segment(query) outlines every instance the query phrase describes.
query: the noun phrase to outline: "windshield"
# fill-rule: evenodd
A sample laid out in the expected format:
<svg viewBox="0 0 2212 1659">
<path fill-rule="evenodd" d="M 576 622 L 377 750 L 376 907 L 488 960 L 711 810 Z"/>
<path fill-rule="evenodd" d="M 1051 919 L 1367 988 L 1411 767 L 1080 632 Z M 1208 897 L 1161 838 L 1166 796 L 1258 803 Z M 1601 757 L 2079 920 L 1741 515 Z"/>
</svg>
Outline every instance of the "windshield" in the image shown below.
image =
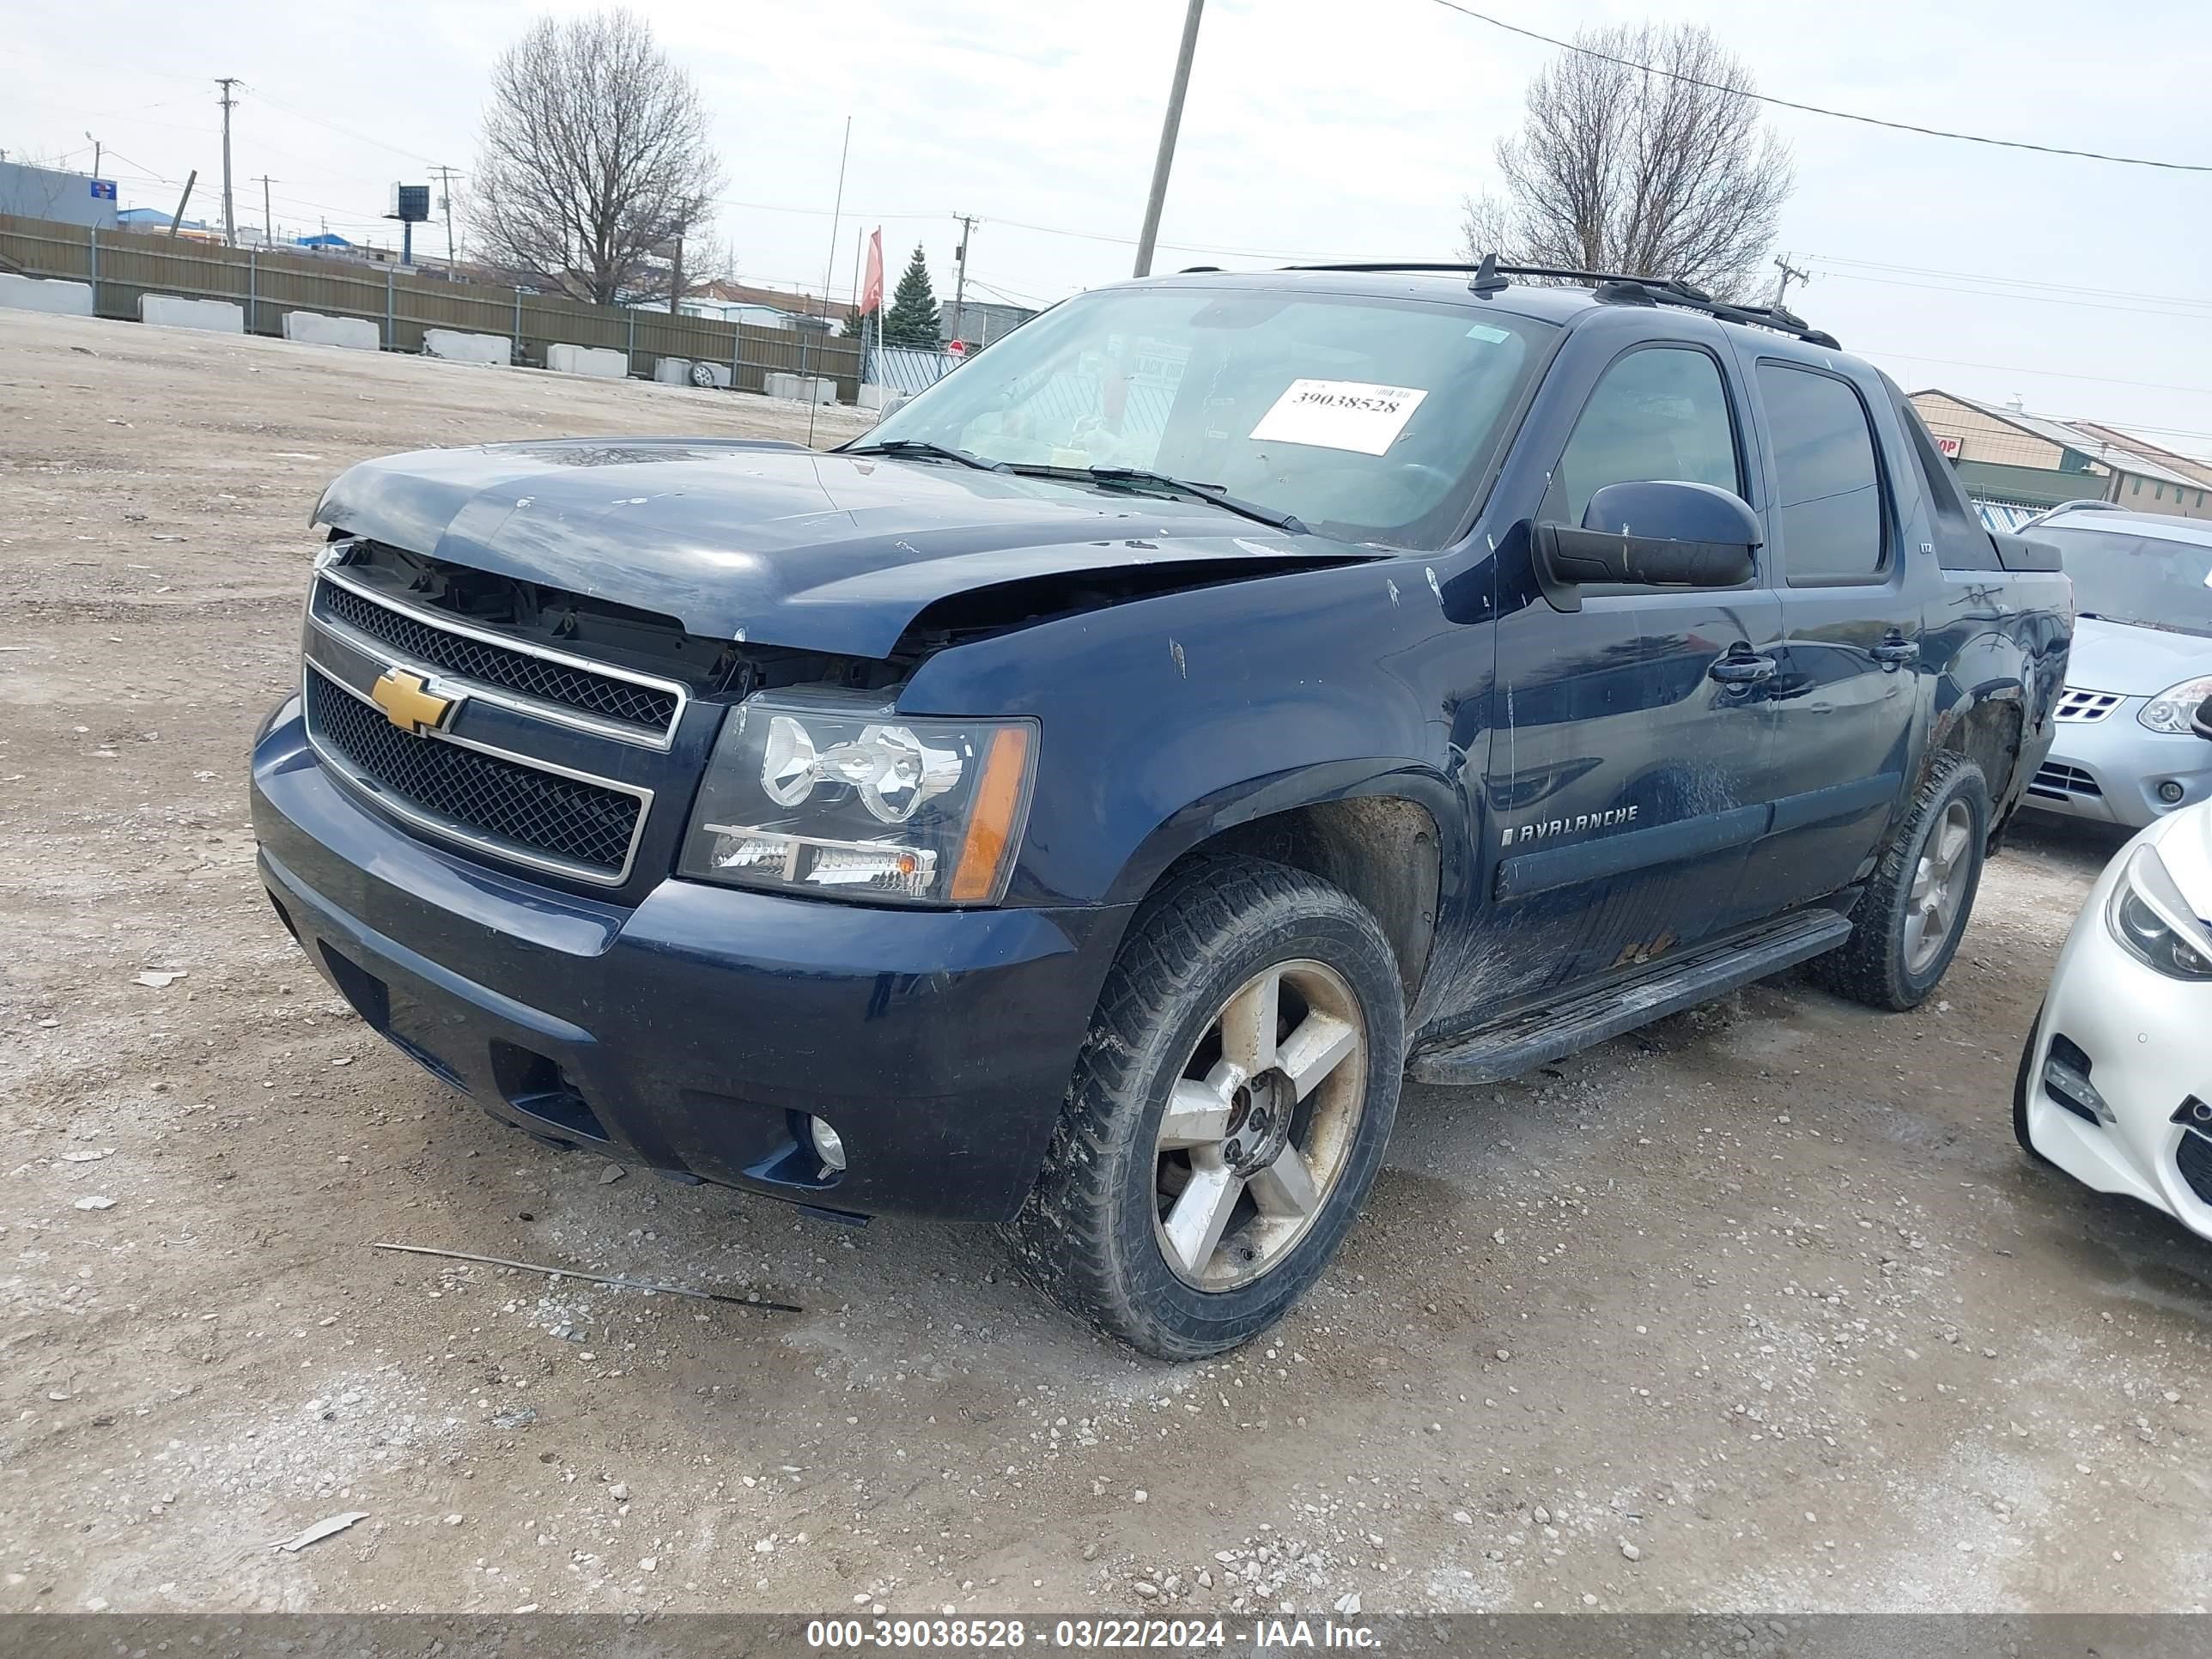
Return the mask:
<svg viewBox="0 0 2212 1659">
<path fill-rule="evenodd" d="M 2212 636 L 2212 544 L 2134 534 L 2115 530 L 2040 526 L 2030 534 L 2059 546 L 2064 568 L 2073 584 L 2076 612 L 2117 622 L 2164 628 Z"/>
<path fill-rule="evenodd" d="M 1555 325 L 1534 319 L 1419 301 L 1208 287 L 1112 289 L 1072 300 L 1016 331 L 884 421 L 855 444 L 930 443 L 1014 465 L 1139 469 L 1203 485 L 1338 538 L 1428 550 L 1448 542 Z"/>
</svg>

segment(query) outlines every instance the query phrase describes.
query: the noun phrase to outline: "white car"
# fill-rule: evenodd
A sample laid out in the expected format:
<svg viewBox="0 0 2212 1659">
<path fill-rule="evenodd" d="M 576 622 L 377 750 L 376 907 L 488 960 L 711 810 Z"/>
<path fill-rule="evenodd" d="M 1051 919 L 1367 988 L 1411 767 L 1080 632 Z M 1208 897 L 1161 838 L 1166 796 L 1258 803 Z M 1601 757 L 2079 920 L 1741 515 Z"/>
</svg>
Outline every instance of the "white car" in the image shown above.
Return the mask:
<svg viewBox="0 0 2212 1659">
<path fill-rule="evenodd" d="M 2135 836 L 2101 872 L 2058 958 L 2044 1006 L 2027 1037 L 2014 1090 L 2014 1130 L 2026 1150 L 2100 1191 L 2125 1194 L 2166 1212 L 2203 1237 L 2212 1237 L 2212 814 L 2209 801 L 2165 816 Z"/>
</svg>

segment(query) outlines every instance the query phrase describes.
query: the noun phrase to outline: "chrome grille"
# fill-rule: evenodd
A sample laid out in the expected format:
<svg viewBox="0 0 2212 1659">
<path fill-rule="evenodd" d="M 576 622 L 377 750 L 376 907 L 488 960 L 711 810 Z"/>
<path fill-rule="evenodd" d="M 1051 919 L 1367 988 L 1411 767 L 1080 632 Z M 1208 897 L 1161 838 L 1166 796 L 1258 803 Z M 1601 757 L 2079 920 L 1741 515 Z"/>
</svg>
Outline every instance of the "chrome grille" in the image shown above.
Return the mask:
<svg viewBox="0 0 2212 1659">
<path fill-rule="evenodd" d="M 571 710 L 595 730 L 666 746 L 686 696 L 679 685 L 629 675 L 558 653 L 501 641 L 481 629 L 373 595 L 327 570 L 319 584 L 313 613 L 318 622 L 332 623 L 367 636 L 419 668 L 434 669 L 472 683 L 471 689 L 509 692 L 552 718 Z"/>
<path fill-rule="evenodd" d="M 616 884 L 627 878 L 650 795 L 549 770 L 541 763 L 503 757 L 444 736 L 419 737 L 394 725 L 379 709 L 309 663 L 305 683 L 307 730 L 319 750 L 389 808 L 441 834 L 483 847 L 501 856 L 589 881 Z"/>
<path fill-rule="evenodd" d="M 2082 769 L 2053 762 L 2040 766 L 2031 782 L 2027 793 L 2049 798 L 2063 799 L 2077 796 L 2101 799 L 2101 788 L 2093 775 Z"/>
<path fill-rule="evenodd" d="M 2058 721 L 2072 723 L 2092 723 L 2102 720 L 2124 702 L 2122 695 L 2068 688 L 2062 691 L 2054 710 L 2054 718 Z"/>
</svg>

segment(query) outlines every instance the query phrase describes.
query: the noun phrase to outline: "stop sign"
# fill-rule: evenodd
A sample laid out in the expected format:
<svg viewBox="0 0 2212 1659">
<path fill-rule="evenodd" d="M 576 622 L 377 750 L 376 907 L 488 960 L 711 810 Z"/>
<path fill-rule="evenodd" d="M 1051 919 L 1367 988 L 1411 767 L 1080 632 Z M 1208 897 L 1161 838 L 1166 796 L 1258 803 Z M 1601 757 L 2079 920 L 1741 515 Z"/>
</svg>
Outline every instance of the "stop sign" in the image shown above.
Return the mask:
<svg viewBox="0 0 2212 1659">
<path fill-rule="evenodd" d="M 948 343 L 946 349 L 949 354 L 956 356 L 963 356 L 968 347 L 964 340 L 955 339 Z"/>
</svg>

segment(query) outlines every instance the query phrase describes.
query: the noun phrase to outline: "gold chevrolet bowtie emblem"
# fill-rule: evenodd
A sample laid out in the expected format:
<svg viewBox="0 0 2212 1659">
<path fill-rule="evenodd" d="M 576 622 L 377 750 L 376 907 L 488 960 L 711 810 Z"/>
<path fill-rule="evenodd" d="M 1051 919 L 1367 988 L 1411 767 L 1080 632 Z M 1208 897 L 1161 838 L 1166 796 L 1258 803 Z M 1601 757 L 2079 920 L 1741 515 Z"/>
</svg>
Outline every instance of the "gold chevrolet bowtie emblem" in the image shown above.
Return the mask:
<svg viewBox="0 0 2212 1659">
<path fill-rule="evenodd" d="M 461 699 L 435 695 L 422 678 L 398 668 L 390 668 L 375 682 L 371 690 L 371 699 L 382 708 L 392 723 L 421 736 L 439 729 Z"/>
</svg>

